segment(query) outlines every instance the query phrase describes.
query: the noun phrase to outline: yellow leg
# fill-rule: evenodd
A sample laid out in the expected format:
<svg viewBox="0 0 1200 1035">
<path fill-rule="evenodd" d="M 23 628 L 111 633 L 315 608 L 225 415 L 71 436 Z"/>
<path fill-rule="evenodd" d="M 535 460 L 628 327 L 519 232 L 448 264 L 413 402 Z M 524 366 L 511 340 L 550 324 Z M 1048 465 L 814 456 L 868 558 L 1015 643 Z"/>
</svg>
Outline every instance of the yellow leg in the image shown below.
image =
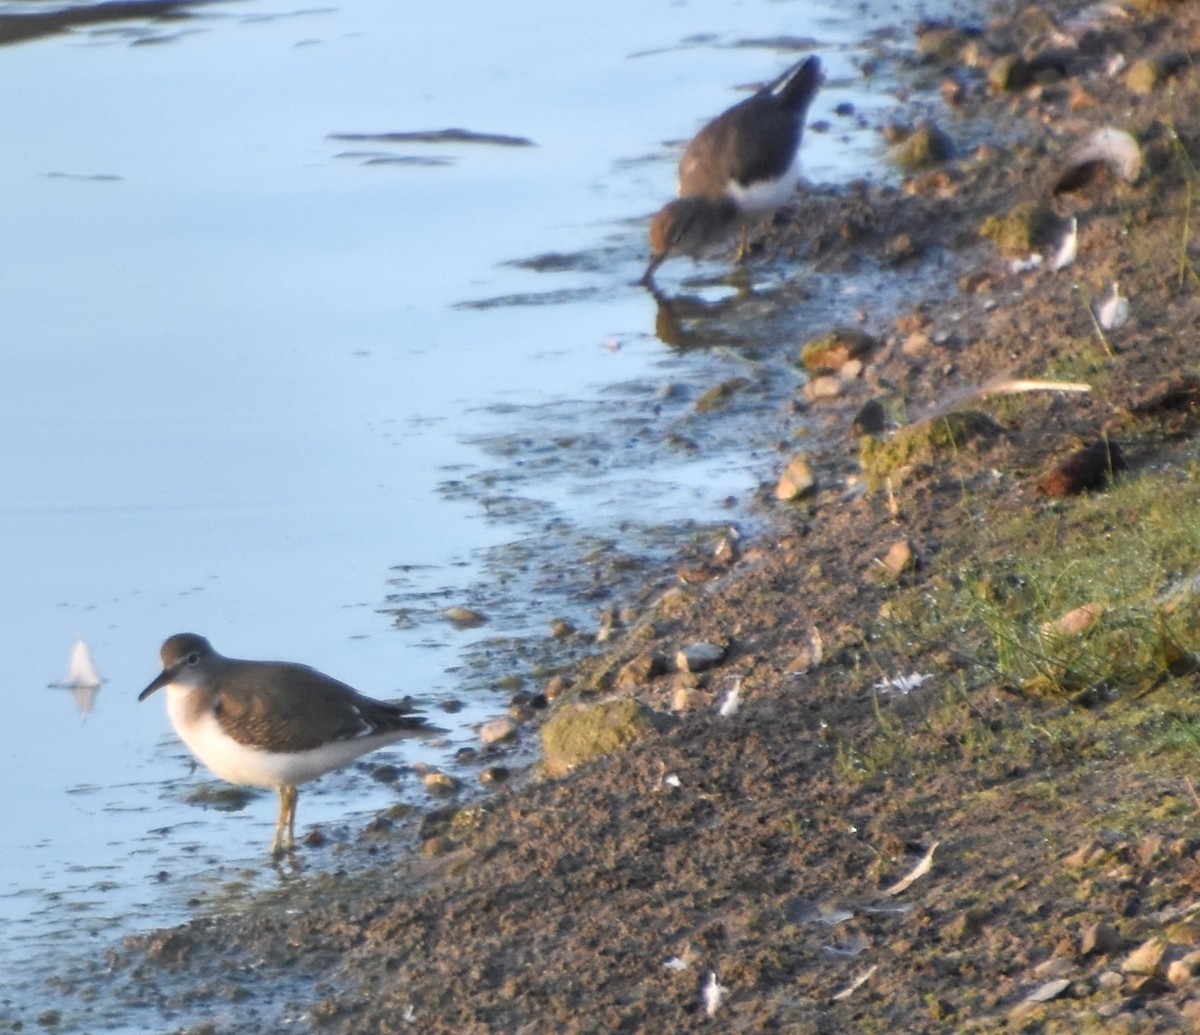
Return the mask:
<svg viewBox="0 0 1200 1035">
<path fill-rule="evenodd" d="M 738 250 L 736 256 L 736 262 L 741 263 L 748 257 L 749 251 L 748 229 L 744 224 L 740 231 L 740 238 Z"/>
<path fill-rule="evenodd" d="M 295 814 L 298 797 L 298 789 L 290 784 L 279 787 L 280 805 L 280 811 L 273 844 L 271 851 L 272 855 L 279 855 L 283 852 L 294 848 L 294 836 Z M 283 839 L 286 827 L 286 841 Z"/>
</svg>

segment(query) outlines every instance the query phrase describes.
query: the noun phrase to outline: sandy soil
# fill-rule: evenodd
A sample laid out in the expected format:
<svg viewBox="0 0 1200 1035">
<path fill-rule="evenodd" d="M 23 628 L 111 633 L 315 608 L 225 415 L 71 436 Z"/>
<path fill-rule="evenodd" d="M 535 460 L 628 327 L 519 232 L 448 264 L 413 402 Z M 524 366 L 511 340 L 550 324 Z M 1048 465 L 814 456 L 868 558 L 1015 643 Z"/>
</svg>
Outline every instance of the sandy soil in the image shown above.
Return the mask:
<svg viewBox="0 0 1200 1035">
<path fill-rule="evenodd" d="M 622 629 L 565 676 L 564 708 L 621 695 L 637 698 L 656 720 L 634 745 L 554 780 L 533 777 L 425 826 L 430 855 L 381 851 L 381 866 L 302 882 L 242 913 L 132 940 L 65 991 L 86 997 L 89 980 L 172 1017 L 210 1016 L 195 1032 L 302 1030 L 429 1033 L 769 1031 L 806 1032 L 1199 1031 L 1200 842 L 1186 756 L 1140 756 L 1108 698 L 1039 697 L 1000 675 L 989 633 L 971 615 L 923 626 L 969 568 L 1012 563 L 1014 519 L 1069 529 L 1083 498 L 1045 495 L 1047 473 L 1082 444 L 1119 437 L 1131 478 L 1166 477 L 1192 463 L 1196 393 L 1180 378 L 1197 369 L 1200 317 L 1192 200 L 1200 154 L 1200 8 L 1180 2 L 1113 10 L 1054 0 L 1005 12 L 980 30 L 929 26 L 912 41 L 911 80 L 941 91 L 953 106 L 934 117 L 957 151 L 891 189 L 814 190 L 778 219 L 752 261 L 842 272 L 883 266 L 911 279 L 913 299 L 869 345 L 861 367 L 842 368 L 833 402 L 795 401 L 823 430 L 804 444 L 819 488 L 786 508 L 763 489 L 775 531 L 716 560 L 694 553 L 650 583 Z M 891 428 L 964 408 L 986 414 L 946 448 L 914 455 L 867 493 L 850 424 L 868 397 L 882 400 Z M 1079 142 L 1110 125 L 1137 138 L 1143 166 L 1132 183 L 1105 162 L 1079 190 L 1053 194 Z M 980 225 L 1030 202 L 1040 267 L 1017 273 Z M 695 299 L 662 299 L 661 326 L 701 337 L 738 319 L 738 304 L 708 315 Z M 1000 377 L 1086 381 L 1088 394 L 1049 390 L 1003 398 L 974 392 Z M 673 672 L 675 651 L 697 641 L 728 648 L 717 667 L 698 674 Z M 1132 304 L 1128 324 L 1103 332 L 1088 309 L 1117 283 Z M 756 306 L 766 336 L 785 324 L 802 276 Z M 1187 703 L 1195 666 L 1181 665 L 1152 693 Z M 1072 217 L 1078 222 L 1077 258 L 1064 270 L 1050 268 Z M 1144 420 L 1129 413 L 1163 382 L 1180 390 Z M 929 677 L 910 692 L 877 692 L 876 683 L 913 672 Z M 740 678 L 740 710 L 725 717 L 714 706 Z M 639 678 L 615 676 L 633 658 L 654 658 Z M 929 870 L 894 888 L 925 857 Z M 774 346 L 795 356 L 794 336 Z"/>
</svg>

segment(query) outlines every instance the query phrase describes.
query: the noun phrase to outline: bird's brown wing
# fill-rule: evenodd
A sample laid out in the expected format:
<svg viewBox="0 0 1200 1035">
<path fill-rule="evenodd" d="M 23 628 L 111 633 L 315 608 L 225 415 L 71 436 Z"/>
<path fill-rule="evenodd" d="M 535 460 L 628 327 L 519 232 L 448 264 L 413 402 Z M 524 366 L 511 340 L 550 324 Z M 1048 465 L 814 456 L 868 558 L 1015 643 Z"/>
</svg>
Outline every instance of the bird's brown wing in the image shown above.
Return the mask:
<svg viewBox="0 0 1200 1035">
<path fill-rule="evenodd" d="M 379 733 L 419 730 L 425 720 L 396 706 L 365 697 L 346 685 L 305 666 L 280 663 L 256 666 L 252 674 L 240 672 L 236 696 L 218 686 L 215 713 L 223 730 L 236 741 L 274 752 L 294 752 L 314 749 L 332 740 L 353 739 Z"/>
</svg>

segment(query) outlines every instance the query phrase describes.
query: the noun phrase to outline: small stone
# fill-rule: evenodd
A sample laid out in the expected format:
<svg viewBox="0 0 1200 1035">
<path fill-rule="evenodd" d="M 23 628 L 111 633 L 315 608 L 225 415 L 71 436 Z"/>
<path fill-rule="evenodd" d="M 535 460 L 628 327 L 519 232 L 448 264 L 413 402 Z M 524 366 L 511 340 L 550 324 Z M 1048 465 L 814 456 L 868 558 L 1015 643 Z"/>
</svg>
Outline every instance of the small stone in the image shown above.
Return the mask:
<svg viewBox="0 0 1200 1035">
<path fill-rule="evenodd" d="M 781 475 L 775 491 L 776 499 L 782 502 L 790 502 L 811 494 L 816 489 L 816 477 L 806 458 L 802 456 L 795 456 L 788 464 Z"/>
<path fill-rule="evenodd" d="M 484 745 L 490 745 L 504 743 L 517 739 L 518 733 L 518 725 L 511 717 L 505 716 L 486 721 L 480 728 L 480 739 Z"/>
<path fill-rule="evenodd" d="M 555 675 L 548 680 L 545 686 L 544 691 L 545 696 L 548 701 L 555 701 L 569 686 L 569 682 L 563 675 Z"/>
<path fill-rule="evenodd" d="M 694 687 L 680 684 L 675 687 L 672 697 L 672 711 L 678 712 L 694 711 L 709 708 L 713 702 L 713 695 Z"/>
<path fill-rule="evenodd" d="M 724 659 L 726 652 L 725 648 L 712 643 L 700 642 L 683 647 L 677 654 L 675 660 L 677 669 L 682 672 L 701 672 L 714 666 Z"/>
<path fill-rule="evenodd" d="M 448 608 L 444 613 L 445 618 L 455 625 L 462 628 L 472 628 L 486 623 L 487 618 L 483 613 L 471 608 L 460 606 Z"/>
<path fill-rule="evenodd" d="M 1194 947 L 1200 943 L 1200 925 L 1192 921 L 1183 921 L 1172 925 L 1168 928 L 1166 934 L 1168 942 L 1172 945 L 1184 947 Z"/>
<path fill-rule="evenodd" d="M 1107 955 L 1119 949 L 1121 944 L 1121 938 L 1115 928 L 1102 922 L 1097 922 L 1088 927 L 1081 938 L 1080 947 L 1080 954 L 1085 957 L 1093 955 Z"/>
<path fill-rule="evenodd" d="M 861 359 L 876 348 L 878 343 L 874 337 L 856 328 L 837 328 L 820 338 L 806 343 L 802 348 L 800 362 L 810 373 L 817 374 L 838 372 L 848 360 Z"/>
<path fill-rule="evenodd" d="M 877 399 L 870 399 L 862 406 L 855 417 L 851 429 L 851 436 L 856 437 L 867 435 L 878 437 L 884 432 L 886 424 L 886 412 L 881 402 Z"/>
<path fill-rule="evenodd" d="M 966 33 L 958 27 L 938 24 L 920 28 L 917 33 L 917 52 L 919 56 L 933 58 L 942 63 L 951 63 L 957 60 L 961 50 L 968 40 Z"/>
<path fill-rule="evenodd" d="M 1102 973 L 1096 980 L 1097 987 L 1101 990 L 1106 991 L 1114 991 L 1121 988 L 1124 983 L 1124 979 L 1121 974 L 1110 970 Z"/>
<path fill-rule="evenodd" d="M 913 172 L 928 168 L 953 157 L 954 147 L 948 136 L 942 130 L 930 123 L 924 123 L 918 127 L 891 151 L 891 157 L 902 170 Z"/>
<path fill-rule="evenodd" d="M 1097 104 L 1096 98 L 1077 82 L 1072 82 L 1067 106 L 1074 112 L 1093 107 Z"/>
<path fill-rule="evenodd" d="M 1130 92 L 1139 96 L 1146 96 L 1154 92 L 1160 81 L 1160 71 L 1156 62 L 1147 58 L 1140 58 L 1131 65 L 1125 75 L 1125 83 Z"/>
<path fill-rule="evenodd" d="M 493 766 L 485 769 L 480 773 L 480 781 L 486 785 L 494 785 L 507 781 L 511 774 L 509 768 L 502 766 Z"/>
<path fill-rule="evenodd" d="M 1043 637 L 1079 637 L 1091 629 L 1103 614 L 1105 609 L 1103 605 L 1096 603 L 1089 603 L 1073 609 L 1054 621 L 1045 623 L 1042 627 Z"/>
<path fill-rule="evenodd" d="M 666 666 L 661 657 L 649 649 L 636 656 L 620 668 L 615 677 L 614 684 L 617 689 L 625 690 L 634 689 L 648 684 L 657 676 L 666 671 Z"/>
<path fill-rule="evenodd" d="M 822 375 L 813 378 L 805 384 L 803 392 L 806 399 L 811 402 L 840 398 L 844 391 L 844 384 L 839 377 L 828 375 Z"/>
<path fill-rule="evenodd" d="M 924 331 L 918 331 L 911 334 L 906 338 L 901 347 L 903 354 L 911 358 L 920 358 L 928 355 L 935 348 L 931 339 Z"/>
<path fill-rule="evenodd" d="M 1029 64 L 1016 54 L 1009 54 L 997 58 L 989 67 L 987 76 L 989 87 L 997 93 L 1020 91 L 1033 83 L 1034 77 L 1033 71 Z"/>
<path fill-rule="evenodd" d="M 551 634 L 554 639 L 563 639 L 575 634 L 578 630 L 572 623 L 564 619 L 556 619 L 551 626 Z"/>
<path fill-rule="evenodd" d="M 844 381 L 854 381 L 860 378 L 864 367 L 863 361 L 856 359 L 852 359 L 847 361 L 838 369 L 838 376 Z"/>
<path fill-rule="evenodd" d="M 815 665 L 813 653 L 809 648 L 804 648 L 794 656 L 785 668 L 785 672 L 792 675 L 805 673 L 811 670 Z"/>
<path fill-rule="evenodd" d="M 438 796 L 449 796 L 455 794 L 461 786 L 460 782 L 455 776 L 438 771 L 431 771 L 425 775 L 424 780 L 427 791 Z"/>
<path fill-rule="evenodd" d="M 726 535 L 721 538 L 714 550 L 713 559 L 717 564 L 727 567 L 735 563 L 740 558 L 740 551 L 736 541 L 732 536 Z"/>
<path fill-rule="evenodd" d="M 453 847 L 453 842 L 447 837 L 439 835 L 430 838 L 423 842 L 421 846 L 421 855 L 432 858 L 441 856 L 447 854 Z"/>
<path fill-rule="evenodd" d="M 915 567 L 915 557 L 911 545 L 905 540 L 901 540 L 893 544 L 882 561 L 884 567 L 891 577 L 896 578 Z"/>
<path fill-rule="evenodd" d="M 1122 973 L 1137 975 L 1153 975 L 1157 973 L 1165 954 L 1167 945 L 1164 939 L 1156 937 L 1148 940 L 1131 953 L 1121 964 Z"/>
<path fill-rule="evenodd" d="M 917 256 L 920 250 L 910 233 L 900 233 L 889 238 L 884 247 L 884 255 L 887 260 L 897 264 Z"/>
<path fill-rule="evenodd" d="M 1077 871 L 1081 870 L 1093 860 L 1097 852 L 1102 850 L 1095 840 L 1089 840 L 1081 845 L 1063 860 L 1064 864 L 1068 869 Z"/>
<path fill-rule="evenodd" d="M 988 915 L 985 910 L 977 908 L 971 908 L 960 913 L 949 922 L 943 930 L 943 938 L 951 942 L 957 943 L 969 939 L 974 939 L 979 932 Z"/>
<path fill-rule="evenodd" d="M 1166 979 L 1173 987 L 1180 987 L 1191 981 L 1195 973 L 1194 968 L 1181 960 L 1175 960 L 1170 963 L 1167 969 Z"/>
<path fill-rule="evenodd" d="M 301 840 L 306 847 L 313 848 L 325 847 L 329 840 L 322 828 L 317 825 L 308 830 Z"/>
<path fill-rule="evenodd" d="M 941 88 L 942 101 L 950 108 L 960 108 L 966 100 L 966 90 L 961 83 L 952 78 L 947 78 L 942 81 Z"/>
<path fill-rule="evenodd" d="M 1033 971 L 1034 975 L 1039 978 L 1057 979 L 1063 977 L 1072 972 L 1075 968 L 1074 962 L 1066 956 L 1051 956 L 1035 967 Z"/>
</svg>

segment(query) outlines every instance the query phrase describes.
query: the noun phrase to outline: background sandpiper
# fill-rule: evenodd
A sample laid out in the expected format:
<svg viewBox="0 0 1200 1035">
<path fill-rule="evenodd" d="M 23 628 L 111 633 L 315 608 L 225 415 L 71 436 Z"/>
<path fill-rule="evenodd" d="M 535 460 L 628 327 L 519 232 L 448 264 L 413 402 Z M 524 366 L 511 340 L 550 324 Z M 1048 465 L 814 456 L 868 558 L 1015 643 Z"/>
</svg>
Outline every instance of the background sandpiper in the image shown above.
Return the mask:
<svg viewBox="0 0 1200 1035">
<path fill-rule="evenodd" d="M 800 177 L 798 154 L 805 116 L 820 83 L 820 61 L 811 55 L 754 94 L 706 124 L 687 147 L 679 165 L 679 198 L 669 203 L 654 217 L 650 232 L 652 258 L 641 282 L 650 285 L 656 268 L 673 255 L 701 256 L 716 247 L 740 228 L 742 236 L 738 259 L 745 257 L 747 225 L 770 215 L 790 198 Z"/>
<path fill-rule="evenodd" d="M 412 734 L 438 732 L 406 707 L 367 698 L 349 686 L 308 667 L 294 663 L 242 661 L 221 656 L 204 637 L 191 633 L 171 636 L 161 647 L 162 671 L 139 695 L 139 702 L 165 686 L 168 714 L 179 737 L 214 774 L 234 784 L 277 788 L 280 798 L 280 811 L 271 853 L 293 848 L 297 786 L 347 764 L 362 755 Z"/>
</svg>

